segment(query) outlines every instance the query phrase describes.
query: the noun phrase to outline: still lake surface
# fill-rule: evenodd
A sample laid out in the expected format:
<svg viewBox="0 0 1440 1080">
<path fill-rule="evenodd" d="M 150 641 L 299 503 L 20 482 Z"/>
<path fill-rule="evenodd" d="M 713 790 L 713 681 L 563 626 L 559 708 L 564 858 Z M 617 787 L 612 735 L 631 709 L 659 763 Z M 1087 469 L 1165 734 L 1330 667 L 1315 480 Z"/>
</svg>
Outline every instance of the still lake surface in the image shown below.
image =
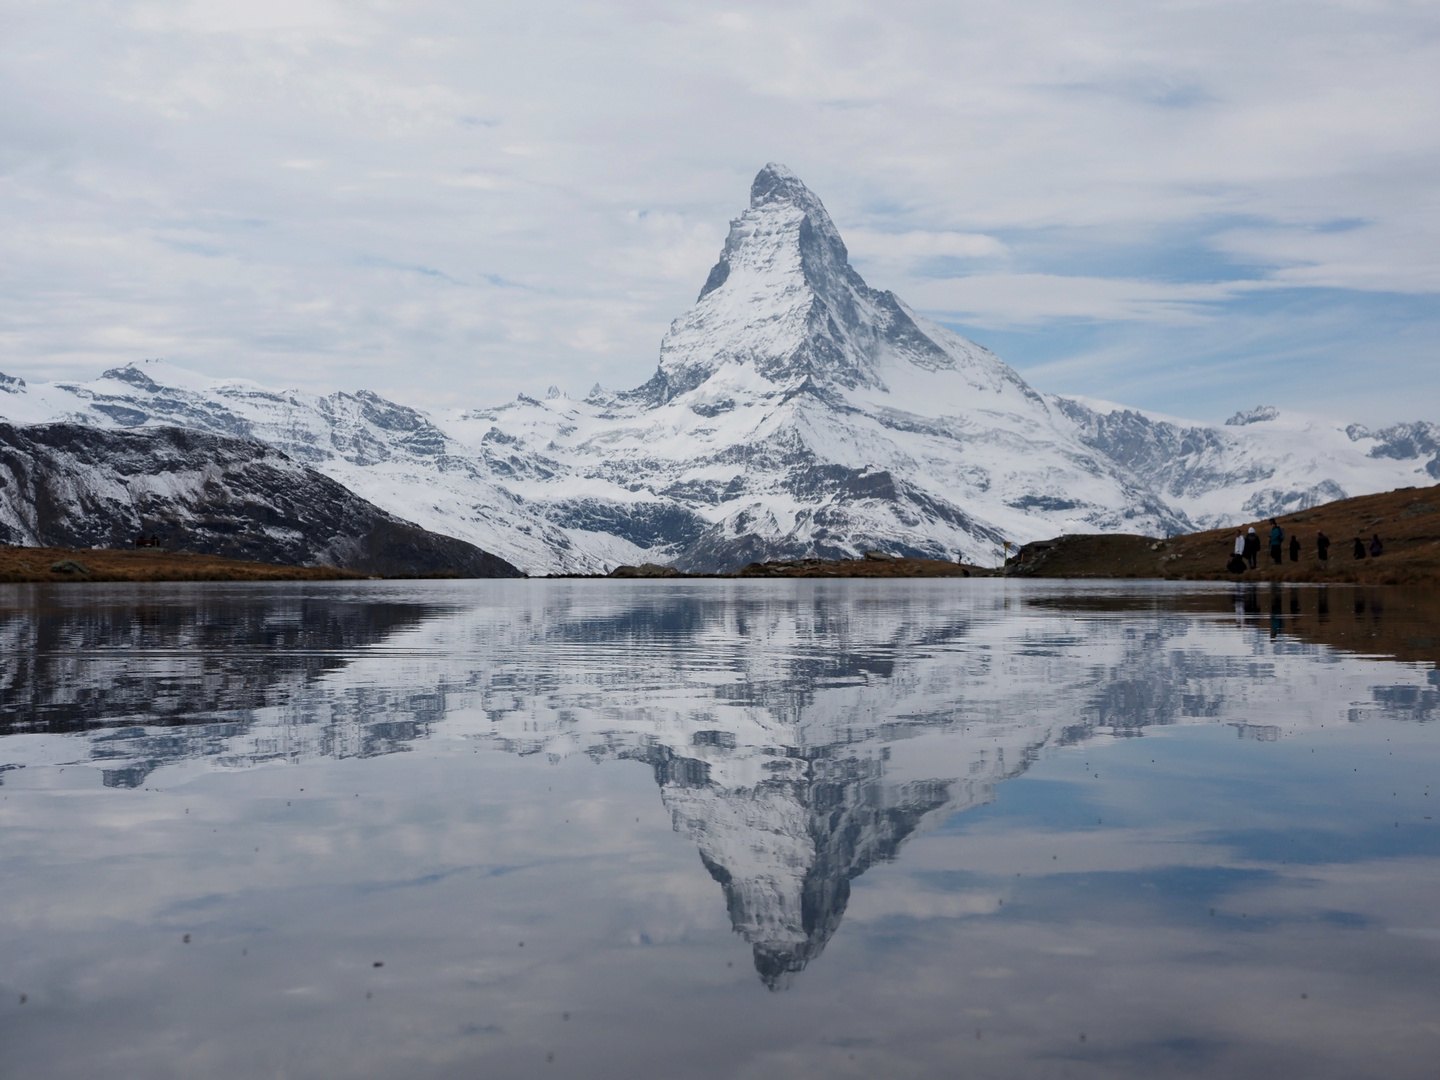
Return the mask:
<svg viewBox="0 0 1440 1080">
<path fill-rule="evenodd" d="M 1434 1077 L 1440 1057 L 1440 708 L 1435 595 L 1403 590 L 936 580 L 929 581 L 461 582 L 0 588 L 0 1077 L 699 1077 Z"/>
</svg>

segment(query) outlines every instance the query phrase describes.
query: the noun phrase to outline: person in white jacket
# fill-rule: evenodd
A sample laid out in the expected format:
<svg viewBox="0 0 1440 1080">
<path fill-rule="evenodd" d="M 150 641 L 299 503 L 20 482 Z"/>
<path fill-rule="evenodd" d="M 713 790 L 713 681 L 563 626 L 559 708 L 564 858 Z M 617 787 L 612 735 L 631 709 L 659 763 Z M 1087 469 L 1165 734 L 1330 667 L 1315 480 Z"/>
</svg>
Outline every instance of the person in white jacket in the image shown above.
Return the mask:
<svg viewBox="0 0 1440 1080">
<path fill-rule="evenodd" d="M 1245 570 L 1246 539 L 1244 532 L 1237 532 L 1234 545 L 1234 549 L 1232 557 L 1227 564 L 1227 569 L 1232 572 L 1241 573 Z"/>
</svg>

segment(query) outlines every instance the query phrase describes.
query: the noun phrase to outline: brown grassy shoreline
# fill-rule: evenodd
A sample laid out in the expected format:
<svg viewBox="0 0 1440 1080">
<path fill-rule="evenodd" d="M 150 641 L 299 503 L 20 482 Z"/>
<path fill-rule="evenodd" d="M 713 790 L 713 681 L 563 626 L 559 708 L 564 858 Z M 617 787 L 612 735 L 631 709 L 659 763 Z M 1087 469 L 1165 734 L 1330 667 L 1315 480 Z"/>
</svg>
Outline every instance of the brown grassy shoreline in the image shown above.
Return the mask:
<svg viewBox="0 0 1440 1080">
<path fill-rule="evenodd" d="M 1134 578 L 1271 582 L 1379 584 L 1440 584 L 1440 484 L 1342 500 L 1277 518 L 1286 533 L 1287 550 L 1282 564 L 1272 564 L 1267 547 L 1262 550 L 1258 568 L 1238 575 L 1226 570 L 1237 529 L 1224 528 L 1158 540 L 1148 537 L 1116 535 L 1072 535 L 1025 545 L 1007 568 L 1011 575 L 1052 578 Z M 1380 535 L 1386 550 L 1379 558 L 1353 559 L 1352 542 L 1358 535 L 1367 545 L 1374 534 Z M 1315 536 L 1323 530 L 1332 540 L 1329 562 L 1322 563 L 1316 555 Z M 1300 536 L 1302 547 L 1299 562 L 1290 562 L 1287 543 L 1292 534 Z M 1268 546 L 1269 519 L 1252 523 Z"/>
<path fill-rule="evenodd" d="M 301 567 L 245 561 L 183 552 L 169 552 L 158 549 L 117 550 L 22 547 L 0 546 L 0 583 L 129 582 L 214 582 L 317 581 L 364 579 L 365 575 L 328 567 Z M 84 571 L 52 569 L 66 563 L 80 564 Z"/>
</svg>

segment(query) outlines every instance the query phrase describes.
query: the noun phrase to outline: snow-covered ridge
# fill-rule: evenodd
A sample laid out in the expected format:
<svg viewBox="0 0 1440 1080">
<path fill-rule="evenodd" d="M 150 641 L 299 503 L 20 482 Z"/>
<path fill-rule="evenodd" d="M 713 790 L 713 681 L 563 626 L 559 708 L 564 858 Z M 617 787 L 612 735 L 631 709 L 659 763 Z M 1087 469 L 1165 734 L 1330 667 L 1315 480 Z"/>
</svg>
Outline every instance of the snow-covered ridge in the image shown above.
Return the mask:
<svg viewBox="0 0 1440 1080">
<path fill-rule="evenodd" d="M 782 165 L 762 169 L 695 304 L 664 335 L 655 376 L 631 392 L 594 391 L 581 402 L 556 393 L 491 408 L 424 413 L 364 392 L 321 396 L 199 376 L 158 362 L 115 369 L 90 382 L 35 385 L 0 379 L 0 415 L 20 424 L 65 419 L 103 426 L 179 425 L 264 440 L 401 517 L 492 551 L 531 573 L 603 571 L 619 562 L 662 561 L 693 570 L 725 569 L 756 558 L 855 555 L 870 547 L 906 554 L 993 563 L 1003 540 L 1026 541 L 1069 532 L 1164 533 L 1270 516 L 1331 499 L 1440 480 L 1440 427 L 1422 422 L 1371 432 L 1352 421 L 1303 416 L 1262 406 L 1220 425 L 1185 422 L 1128 409 L 1042 395 L 995 355 L 922 317 L 891 293 L 871 289 L 850 265 L 845 245 L 819 199 Z"/>
</svg>

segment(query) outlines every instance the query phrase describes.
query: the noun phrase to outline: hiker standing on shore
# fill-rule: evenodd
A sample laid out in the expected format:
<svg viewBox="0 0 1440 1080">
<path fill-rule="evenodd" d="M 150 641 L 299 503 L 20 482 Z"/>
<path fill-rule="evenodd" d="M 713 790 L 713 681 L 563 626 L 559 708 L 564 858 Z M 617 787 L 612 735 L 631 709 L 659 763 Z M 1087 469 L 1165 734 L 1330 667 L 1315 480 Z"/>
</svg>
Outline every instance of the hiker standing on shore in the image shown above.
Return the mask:
<svg viewBox="0 0 1440 1080">
<path fill-rule="evenodd" d="M 1369 553 L 1372 558 L 1378 557 L 1382 554 L 1384 549 L 1383 544 L 1378 535 L 1374 534 L 1371 542 L 1369 546 Z"/>
<path fill-rule="evenodd" d="M 1256 569 L 1258 554 L 1260 547 L 1260 540 L 1255 528 L 1251 526 L 1246 533 L 1244 543 L 1244 555 L 1248 562 L 1250 569 Z"/>
<path fill-rule="evenodd" d="M 1244 532 L 1237 532 L 1234 542 L 1233 553 L 1225 568 L 1233 573 L 1243 573 L 1246 568 L 1245 556 L 1246 550 L 1246 538 Z"/>
<path fill-rule="evenodd" d="M 1291 562 L 1298 562 L 1301 549 L 1301 544 L 1297 535 L 1292 535 L 1289 545 L 1289 556 Z"/>
<path fill-rule="evenodd" d="M 1274 564 L 1278 565 L 1282 563 L 1283 555 L 1284 531 L 1278 524 L 1277 519 L 1273 518 L 1270 520 L 1271 528 L 1269 537 L 1271 557 Z"/>
<path fill-rule="evenodd" d="M 1322 562 L 1328 562 L 1328 554 L 1330 543 L 1330 539 L 1322 532 L 1318 532 L 1316 541 L 1318 558 Z"/>
<path fill-rule="evenodd" d="M 1366 558 L 1366 552 L 1364 542 L 1357 536 L 1354 541 L 1353 552 L 1354 558 L 1358 560 Z"/>
</svg>

